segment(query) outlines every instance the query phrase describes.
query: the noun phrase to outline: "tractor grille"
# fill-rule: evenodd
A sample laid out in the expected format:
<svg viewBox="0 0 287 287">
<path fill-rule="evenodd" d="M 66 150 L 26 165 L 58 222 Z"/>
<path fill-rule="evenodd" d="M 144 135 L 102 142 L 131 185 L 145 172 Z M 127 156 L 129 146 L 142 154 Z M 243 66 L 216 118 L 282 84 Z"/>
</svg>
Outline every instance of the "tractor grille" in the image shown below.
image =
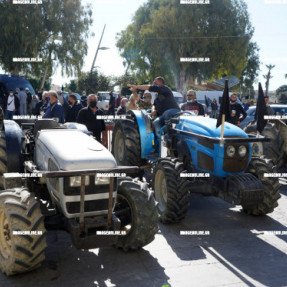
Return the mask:
<svg viewBox="0 0 287 287">
<path fill-rule="evenodd" d="M 234 157 L 231 158 L 227 156 L 226 151 L 228 145 L 231 145 L 229 144 L 225 144 L 224 149 L 224 155 L 223 170 L 226 172 L 241 172 L 246 170 L 248 164 L 249 156 L 249 144 L 247 143 L 237 143 L 235 142 L 230 144 L 233 146 L 234 146 L 236 151 Z M 241 145 L 245 146 L 247 150 L 246 154 L 244 157 L 240 157 L 238 153 L 238 150 Z"/>
<path fill-rule="evenodd" d="M 89 196 L 89 199 L 85 198 L 84 209 L 85 212 L 103 212 L 108 210 L 108 198 L 109 194 L 110 186 L 109 184 L 95 185 L 95 176 L 89 176 L 89 184 L 85 184 L 85 196 Z M 76 214 L 80 213 L 80 200 L 78 199 L 71 201 L 71 198 L 74 196 L 80 197 L 81 187 L 79 186 L 70 186 L 70 178 L 65 176 L 64 181 L 64 191 L 63 191 L 65 198 L 65 205 L 66 209 L 69 214 Z M 117 181 L 115 177 L 114 182 L 114 186 L 113 191 L 117 190 Z M 97 196 L 97 200 L 90 197 L 94 195 Z M 115 194 L 113 200 L 113 206 L 115 202 Z"/>
<path fill-rule="evenodd" d="M 90 212 L 104 210 L 108 210 L 108 199 L 102 199 L 98 200 L 94 200 L 86 201 L 84 205 L 84 211 L 86 212 Z M 68 213 L 72 214 L 76 213 L 80 213 L 80 202 L 66 202 L 66 206 Z M 116 199 L 113 199 L 113 203 L 114 205 L 114 200 Z"/>
</svg>

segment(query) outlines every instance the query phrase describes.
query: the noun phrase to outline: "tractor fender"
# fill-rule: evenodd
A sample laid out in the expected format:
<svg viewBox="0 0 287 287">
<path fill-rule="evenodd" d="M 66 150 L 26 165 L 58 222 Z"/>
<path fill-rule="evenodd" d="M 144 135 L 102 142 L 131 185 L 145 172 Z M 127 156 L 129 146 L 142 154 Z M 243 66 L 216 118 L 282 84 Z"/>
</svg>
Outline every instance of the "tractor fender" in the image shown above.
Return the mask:
<svg viewBox="0 0 287 287">
<path fill-rule="evenodd" d="M 139 110 L 133 110 L 128 113 L 132 114 L 135 117 L 138 127 L 140 137 L 141 147 L 141 157 L 144 158 L 152 153 L 153 148 L 154 136 L 151 120 L 149 118 L 146 112 L 147 111 Z"/>
<path fill-rule="evenodd" d="M 7 172 L 23 172 L 24 170 L 23 163 L 24 159 L 22 154 L 21 151 L 22 129 L 20 127 L 15 121 L 11 120 L 4 120 L 5 135 L 6 139 L 7 163 Z"/>
</svg>

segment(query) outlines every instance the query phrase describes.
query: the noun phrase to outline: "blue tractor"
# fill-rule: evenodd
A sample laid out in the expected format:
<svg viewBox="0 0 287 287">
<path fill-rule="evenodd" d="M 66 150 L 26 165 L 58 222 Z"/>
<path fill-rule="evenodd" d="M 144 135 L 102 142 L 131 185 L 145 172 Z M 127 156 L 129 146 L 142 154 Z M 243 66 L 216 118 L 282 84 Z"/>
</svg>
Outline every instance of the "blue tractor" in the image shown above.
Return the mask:
<svg viewBox="0 0 287 287">
<path fill-rule="evenodd" d="M 156 141 L 150 116 L 146 111 L 138 111 L 132 110 L 125 120 L 121 120 L 116 123 L 113 132 L 112 151 L 119 165 L 139 166 L 145 168 L 151 164 L 151 181 L 158 204 L 159 219 L 164 223 L 178 222 L 184 218 L 188 209 L 190 193 L 199 193 L 216 196 L 234 205 L 242 205 L 243 211 L 253 215 L 264 215 L 273 211 L 278 204 L 277 201 L 280 197 L 279 191 L 280 185 L 277 177 L 264 177 L 264 173 L 271 173 L 275 170 L 272 161 L 263 157 L 252 157 L 252 150 L 256 142 L 268 142 L 267 138 L 262 137 L 258 138 L 254 135 L 249 135 L 235 125 L 225 123 L 223 140 L 220 137 L 221 127 L 216 128 L 216 120 L 195 115 L 189 112 L 181 112 L 165 123 L 161 130 L 161 138 Z"/>
</svg>

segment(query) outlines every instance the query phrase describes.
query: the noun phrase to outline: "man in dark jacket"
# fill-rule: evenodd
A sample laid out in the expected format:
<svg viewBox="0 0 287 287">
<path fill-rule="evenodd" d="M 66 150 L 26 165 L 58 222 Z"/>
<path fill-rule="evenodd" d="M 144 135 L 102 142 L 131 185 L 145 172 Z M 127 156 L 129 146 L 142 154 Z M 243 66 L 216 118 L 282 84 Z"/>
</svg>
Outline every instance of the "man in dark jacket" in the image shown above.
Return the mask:
<svg viewBox="0 0 287 287">
<path fill-rule="evenodd" d="M 116 114 L 117 115 L 125 115 L 126 113 L 126 104 L 128 103 L 128 99 L 125 97 L 124 96 L 121 100 L 121 104 L 118 108 Z"/>
<path fill-rule="evenodd" d="M 110 94 L 109 107 L 108 114 L 111 115 L 115 115 L 115 98 L 112 91 L 111 93 L 110 91 L 109 96 Z"/>
<path fill-rule="evenodd" d="M 101 142 L 106 148 L 107 146 L 107 133 L 105 123 L 103 119 L 99 119 L 99 116 L 103 116 L 103 112 L 99 109 L 97 107 L 97 99 L 96 95 L 92 94 L 88 96 L 88 98 L 87 102 L 88 106 L 80 110 L 78 114 L 77 121 L 79 123 L 86 125 L 87 129 L 92 132 L 97 141 Z M 102 140 L 101 138 L 102 135 Z"/>
<path fill-rule="evenodd" d="M 66 122 L 75 122 L 77 121 L 77 117 L 79 112 L 83 107 L 79 100 L 78 102 L 77 99 L 77 98 L 74 94 L 70 94 L 72 95 L 69 95 L 68 100 L 70 104 L 67 109 L 66 120 Z"/>
<path fill-rule="evenodd" d="M 179 107 L 175 100 L 172 92 L 170 88 L 166 86 L 163 77 L 156 77 L 154 80 L 153 85 L 128 85 L 134 92 L 136 89 L 145 90 L 158 93 L 158 97 L 154 100 L 154 106 L 151 115 L 154 116 L 159 116 L 154 120 L 153 124 L 157 138 L 161 137 L 160 136 L 160 130 L 166 120 L 168 120 L 174 116 L 174 115 L 180 111 Z"/>
<path fill-rule="evenodd" d="M 187 96 L 187 103 L 183 104 L 181 108 L 184 111 L 189 111 L 193 112 L 197 115 L 204 116 L 204 109 L 203 105 L 196 100 L 196 95 L 195 91 L 191 90 L 189 90 Z"/>
<path fill-rule="evenodd" d="M 230 97 L 230 114 L 231 116 L 229 120 L 227 121 L 235 125 L 240 126 L 240 122 L 241 122 L 246 118 L 247 114 L 243 108 L 240 104 L 236 102 L 237 98 L 237 96 L 236 94 L 232 94 Z"/>
<path fill-rule="evenodd" d="M 49 92 L 50 100 L 50 104 L 45 113 L 43 117 L 44 118 L 56 118 L 58 119 L 59 123 L 64 123 L 64 115 L 63 108 L 59 101 L 58 100 L 58 96 L 56 91 L 52 90 L 50 91 Z"/>
</svg>

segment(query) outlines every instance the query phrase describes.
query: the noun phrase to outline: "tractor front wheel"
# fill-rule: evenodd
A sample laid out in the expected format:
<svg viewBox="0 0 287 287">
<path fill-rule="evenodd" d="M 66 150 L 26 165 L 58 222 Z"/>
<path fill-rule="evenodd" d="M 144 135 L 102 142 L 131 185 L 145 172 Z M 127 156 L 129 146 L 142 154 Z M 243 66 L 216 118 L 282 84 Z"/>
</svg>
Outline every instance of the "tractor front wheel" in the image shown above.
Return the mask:
<svg viewBox="0 0 287 287">
<path fill-rule="evenodd" d="M 244 211 L 249 214 L 254 215 L 264 215 L 273 212 L 274 208 L 278 206 L 278 200 L 280 197 L 279 190 L 280 186 L 278 178 L 268 177 L 264 177 L 264 173 L 273 173 L 273 165 L 271 160 L 266 159 L 262 157 L 263 158 L 253 158 L 250 163 L 247 172 L 252 174 L 258 178 L 262 182 L 264 194 L 263 195 L 263 200 L 255 207 L 242 206 Z"/>
<path fill-rule="evenodd" d="M 166 223 L 170 223 L 177 222 L 183 219 L 186 215 L 188 209 L 189 203 L 189 182 L 185 177 L 181 177 L 180 174 L 184 172 L 183 163 L 176 159 L 167 158 L 163 158 L 155 162 L 153 169 L 153 186 L 155 194 L 156 201 L 158 202 L 158 211 L 161 222 Z"/>
<path fill-rule="evenodd" d="M 7 190 L 0 193 L 0 267 L 3 273 L 7 275 L 12 275 L 25 272 L 30 271 L 39 267 L 45 258 L 46 238 L 46 234 L 43 217 L 41 213 L 39 202 L 35 200 L 35 197 L 24 188 L 15 188 L 17 189 Z"/>
<path fill-rule="evenodd" d="M 115 208 L 115 214 L 121 221 L 121 231 L 125 232 L 125 235 L 119 235 L 118 240 L 115 246 L 121 248 L 125 251 L 132 250 L 136 250 L 148 244 L 154 240 L 154 237 L 158 230 L 158 224 L 157 226 L 158 219 L 155 200 L 152 191 L 148 188 L 146 183 L 141 182 L 136 179 L 126 178 L 118 180 L 118 187 L 117 202 Z"/>
</svg>

